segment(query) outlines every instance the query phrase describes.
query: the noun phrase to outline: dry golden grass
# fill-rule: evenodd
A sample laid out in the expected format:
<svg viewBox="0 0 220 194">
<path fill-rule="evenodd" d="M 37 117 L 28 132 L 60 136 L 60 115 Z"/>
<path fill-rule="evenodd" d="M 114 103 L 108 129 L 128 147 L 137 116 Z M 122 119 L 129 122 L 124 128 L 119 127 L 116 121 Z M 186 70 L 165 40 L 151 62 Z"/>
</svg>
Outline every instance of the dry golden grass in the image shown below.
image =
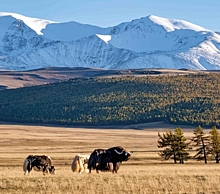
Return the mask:
<svg viewBox="0 0 220 194">
<path fill-rule="evenodd" d="M 158 156 L 157 141 L 157 132 L 165 129 L 160 128 L 151 130 L 146 126 L 147 130 L 142 130 L 124 129 L 92 129 L 63 127 L 41 126 L 11 125 L 7 125 L 1 124 L 0 129 L 0 193 L 14 193 L 18 194 L 29 193 L 60 193 L 64 194 L 69 193 L 79 194 L 83 193 L 87 194 L 105 193 L 103 194 L 115 193 L 119 194 L 128 193 L 194 193 L 198 194 L 207 193 L 220 193 L 220 166 L 213 163 L 206 164 L 190 161 L 183 165 L 179 164 L 172 164 L 172 161 L 162 162 Z M 96 148 L 107 148 L 117 145 L 123 146 L 128 150 L 133 150 L 134 152 L 130 160 L 122 164 L 118 174 L 113 174 L 106 172 L 102 172 L 98 174 L 94 171 L 90 174 L 74 174 L 71 170 L 71 165 L 73 157 L 79 153 L 89 154 Z M 32 171 L 30 175 L 24 176 L 22 169 L 22 165 L 25 157 L 30 154 L 49 154 L 56 169 L 56 175 L 49 175 L 43 176 L 43 174 L 38 172 Z M 185 135 L 189 138 L 192 134 L 191 129 L 185 129 Z"/>
</svg>

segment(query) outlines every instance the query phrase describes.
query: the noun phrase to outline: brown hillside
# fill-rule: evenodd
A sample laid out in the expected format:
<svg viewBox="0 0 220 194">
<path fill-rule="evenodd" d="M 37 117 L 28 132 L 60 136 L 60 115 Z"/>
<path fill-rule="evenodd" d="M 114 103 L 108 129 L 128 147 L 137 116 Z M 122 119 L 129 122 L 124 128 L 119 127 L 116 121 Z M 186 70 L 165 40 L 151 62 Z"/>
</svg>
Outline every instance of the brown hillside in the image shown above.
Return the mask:
<svg viewBox="0 0 220 194">
<path fill-rule="evenodd" d="M 97 69 L 74 67 L 49 67 L 49 68 L 27 71 L 0 71 L 0 89 L 7 89 L 23 87 L 39 85 L 57 82 L 67 80 L 73 78 L 93 77 L 124 76 L 145 76 L 166 75 L 182 74 L 195 73 L 201 73 L 201 71 L 197 71 L 182 69 L 183 70 L 165 69 L 143 69 L 121 70 L 111 70 Z"/>
</svg>

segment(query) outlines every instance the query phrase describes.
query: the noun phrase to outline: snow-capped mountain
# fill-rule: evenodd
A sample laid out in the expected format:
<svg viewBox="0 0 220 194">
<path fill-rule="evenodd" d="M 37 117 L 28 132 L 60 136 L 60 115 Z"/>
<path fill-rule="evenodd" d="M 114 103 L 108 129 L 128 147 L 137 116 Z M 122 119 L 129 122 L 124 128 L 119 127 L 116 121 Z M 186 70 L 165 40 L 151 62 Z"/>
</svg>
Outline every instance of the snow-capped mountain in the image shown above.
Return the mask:
<svg viewBox="0 0 220 194">
<path fill-rule="evenodd" d="M 176 69 L 185 68 L 206 70 L 220 69 L 220 34 L 196 25 L 185 21 L 158 17 L 153 15 L 130 21 L 111 27 L 106 28 L 85 24 L 81 24 L 73 21 L 64 23 L 60 23 L 52 21 L 28 17 L 12 13 L 0 13 L 0 69 L 17 70 L 26 70 L 35 69 L 52 66 L 62 67 L 66 66 L 75 67 L 83 67 L 117 69 L 152 68 L 172 68 Z"/>
</svg>

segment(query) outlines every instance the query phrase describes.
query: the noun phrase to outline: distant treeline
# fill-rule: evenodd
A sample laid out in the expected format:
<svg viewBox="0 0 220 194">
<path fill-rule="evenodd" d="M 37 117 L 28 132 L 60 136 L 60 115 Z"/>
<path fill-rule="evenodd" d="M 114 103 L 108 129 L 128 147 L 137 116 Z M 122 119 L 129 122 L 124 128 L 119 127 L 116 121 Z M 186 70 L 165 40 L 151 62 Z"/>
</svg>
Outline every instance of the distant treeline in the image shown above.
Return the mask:
<svg viewBox="0 0 220 194">
<path fill-rule="evenodd" d="M 100 78 L 73 79 L 68 81 L 32 87 L 28 87 L 16 89 L 4 90 L 0 90 L 0 120 L 5 121 L 43 123 L 81 125 L 113 125 L 143 123 L 147 122 L 160 121 L 176 124 L 185 124 L 197 126 L 220 126 L 220 74 L 216 73 L 204 73 L 199 74 L 179 75 L 162 75 L 137 77 L 131 76 L 124 77 Z"/>
</svg>

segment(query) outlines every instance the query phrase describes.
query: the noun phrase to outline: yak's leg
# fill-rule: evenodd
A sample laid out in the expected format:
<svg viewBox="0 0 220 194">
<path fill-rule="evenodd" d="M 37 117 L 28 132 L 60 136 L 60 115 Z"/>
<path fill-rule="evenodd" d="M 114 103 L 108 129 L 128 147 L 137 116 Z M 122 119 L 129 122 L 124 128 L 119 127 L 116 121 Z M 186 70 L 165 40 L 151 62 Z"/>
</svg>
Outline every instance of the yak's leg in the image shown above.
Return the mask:
<svg viewBox="0 0 220 194">
<path fill-rule="evenodd" d="M 117 163 L 113 163 L 113 169 L 112 173 L 115 173 L 113 172 L 117 173 Z"/>
<path fill-rule="evenodd" d="M 31 161 L 29 160 L 27 165 L 26 170 L 24 174 L 24 175 L 29 174 L 32 169 Z"/>
<path fill-rule="evenodd" d="M 98 163 L 97 162 L 95 168 L 97 173 L 99 173 L 99 171 L 101 168 L 100 169 L 100 164 Z"/>
<path fill-rule="evenodd" d="M 47 171 L 48 166 L 44 166 L 43 169 L 43 175 L 45 175 L 46 171 L 48 174 L 48 169 Z"/>
</svg>

